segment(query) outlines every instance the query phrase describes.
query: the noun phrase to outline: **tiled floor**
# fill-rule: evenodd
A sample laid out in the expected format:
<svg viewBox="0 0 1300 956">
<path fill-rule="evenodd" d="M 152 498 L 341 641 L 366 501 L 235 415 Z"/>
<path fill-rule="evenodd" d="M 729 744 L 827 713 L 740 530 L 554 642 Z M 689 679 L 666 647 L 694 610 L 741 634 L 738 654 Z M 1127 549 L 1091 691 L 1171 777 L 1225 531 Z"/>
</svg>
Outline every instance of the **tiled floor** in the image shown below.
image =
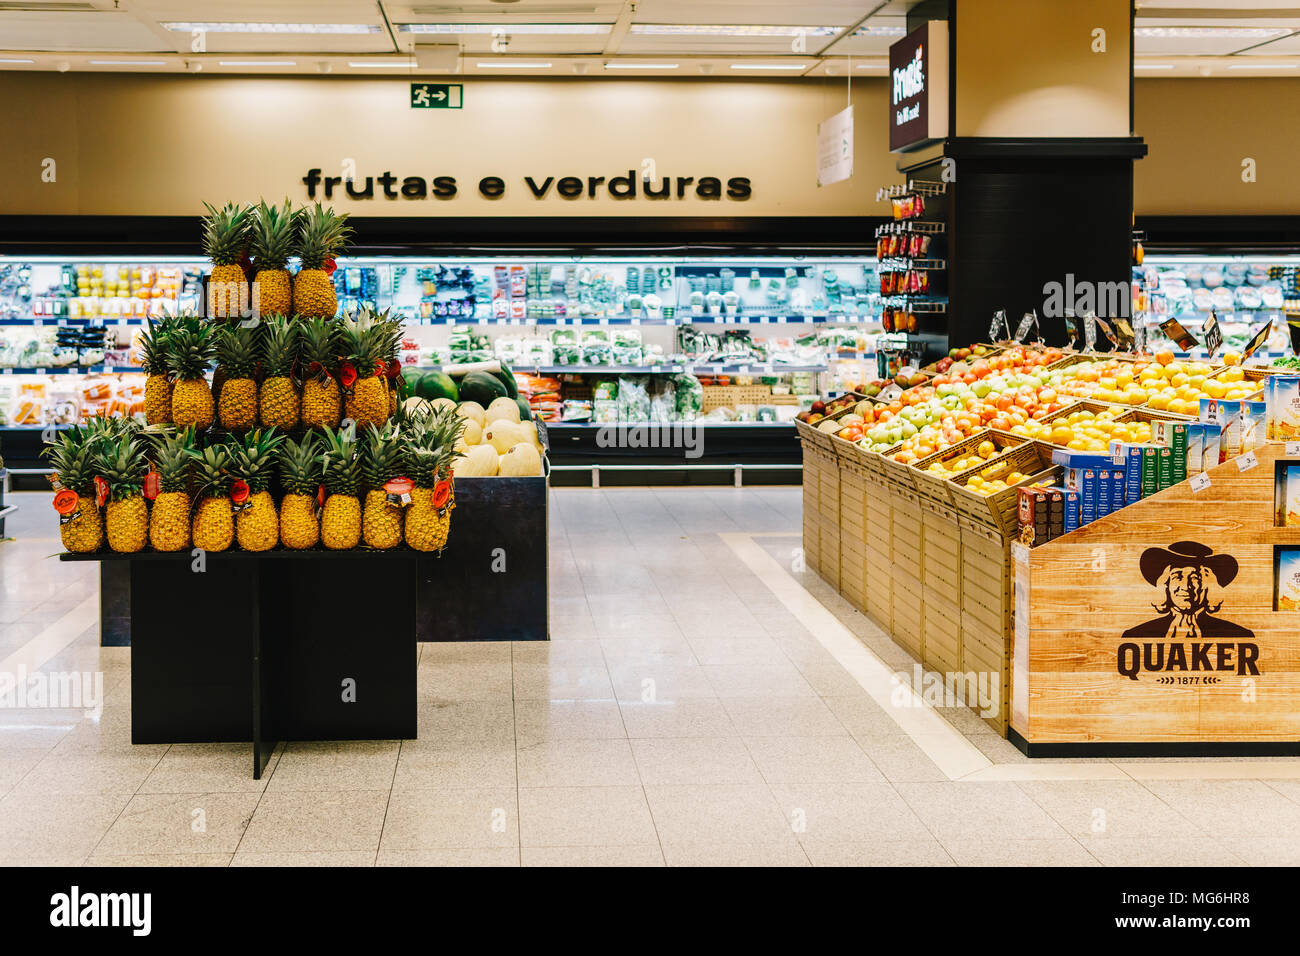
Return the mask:
<svg viewBox="0 0 1300 956">
<path fill-rule="evenodd" d="M 262 781 L 251 780 L 247 744 L 132 746 L 129 742 L 130 650 L 98 647 L 96 568 L 53 560 L 58 544 L 47 494 L 14 495 L 21 508 L 0 548 L 0 671 L 101 671 L 106 695 L 102 716 L 42 708 L 0 709 L 0 864 L 175 865 L 1073 865 L 1300 864 L 1300 761 L 1028 761 L 968 711 L 882 708 L 880 680 L 914 662 L 812 574 L 798 572 L 799 489 L 557 489 L 551 493 L 552 642 L 543 644 L 425 644 L 420 659 L 418 740 L 284 745 Z"/>
</svg>

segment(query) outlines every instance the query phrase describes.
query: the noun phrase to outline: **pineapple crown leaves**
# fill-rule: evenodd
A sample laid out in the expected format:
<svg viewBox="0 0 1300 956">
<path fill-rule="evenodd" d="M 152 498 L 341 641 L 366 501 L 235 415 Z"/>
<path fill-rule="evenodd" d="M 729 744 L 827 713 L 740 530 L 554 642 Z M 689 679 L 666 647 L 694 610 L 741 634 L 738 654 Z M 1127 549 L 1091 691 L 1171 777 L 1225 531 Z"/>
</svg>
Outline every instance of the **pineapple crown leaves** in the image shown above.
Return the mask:
<svg viewBox="0 0 1300 956">
<path fill-rule="evenodd" d="M 368 425 L 362 441 L 361 454 L 361 476 L 366 489 L 380 490 L 387 481 L 400 475 L 405 463 L 405 449 L 399 438 L 398 430 L 390 422 L 381 430 L 372 425 Z"/>
<path fill-rule="evenodd" d="M 299 323 L 282 316 L 270 316 L 263 319 L 264 332 L 261 341 L 261 356 L 267 378 L 286 377 L 291 376 L 299 345 Z"/>
<path fill-rule="evenodd" d="M 141 368 L 146 374 L 165 374 L 167 370 L 167 337 L 175 322 L 172 317 L 166 316 L 157 323 L 151 318 L 145 318 L 144 328 L 139 335 L 139 353 Z"/>
<path fill-rule="evenodd" d="M 97 456 L 98 474 L 109 483 L 112 500 L 119 500 L 142 493 L 144 478 L 148 470 L 145 443 L 133 433 L 123 432 L 116 439 L 100 444 Z"/>
<path fill-rule="evenodd" d="M 225 444 L 213 444 L 201 450 L 191 448 L 188 452 L 193 459 L 193 468 L 201 483 L 198 498 L 228 496 L 232 479 L 229 469 L 231 458 L 231 449 Z"/>
<path fill-rule="evenodd" d="M 344 248 L 346 241 L 353 235 L 353 230 L 346 225 L 347 214 L 337 214 L 331 209 L 326 209 L 318 203 L 301 209 L 301 217 L 298 222 L 297 237 L 297 249 L 302 269 L 320 269 L 327 259 L 333 258 Z"/>
<path fill-rule="evenodd" d="M 49 460 L 54 473 L 51 477 L 52 482 L 57 481 L 80 496 L 87 497 L 94 495 L 94 479 L 97 465 L 89 429 L 78 426 L 72 426 L 60 432 L 55 442 L 42 450 L 41 454 Z"/>
<path fill-rule="evenodd" d="M 216 356 L 218 365 L 224 369 L 229 379 L 253 378 L 258 358 L 261 325 L 253 326 L 246 326 L 240 323 L 218 327 L 216 338 Z"/>
<path fill-rule="evenodd" d="M 231 265 L 239 263 L 247 250 L 252 213 L 251 207 L 228 202 L 219 210 L 204 201 L 207 214 L 203 220 L 202 248 L 205 255 L 216 265 Z"/>
<path fill-rule="evenodd" d="M 368 310 L 364 310 L 350 317 L 346 315 L 337 320 L 337 340 L 341 360 L 351 362 L 360 376 L 374 375 L 376 371 L 382 371 L 389 356 L 390 325 L 385 314 L 381 317 Z"/>
<path fill-rule="evenodd" d="M 336 342 L 338 331 L 337 321 L 320 318 L 313 318 L 299 323 L 299 350 L 300 364 L 304 374 L 308 376 L 315 375 L 321 377 L 334 376 L 337 372 L 338 364 Z"/>
<path fill-rule="evenodd" d="M 325 426 L 325 447 L 320 456 L 322 465 L 324 485 L 329 493 L 355 496 L 359 477 L 360 462 L 357 455 L 356 442 L 347 438 L 342 430 L 337 432 Z"/>
<path fill-rule="evenodd" d="M 155 432 L 150 435 L 156 439 L 153 458 L 160 477 L 160 492 L 183 492 L 187 490 L 187 484 L 193 459 L 191 452 L 195 446 L 195 431 L 192 425 L 183 430 L 167 432 Z"/>
<path fill-rule="evenodd" d="M 302 494 L 314 496 L 321 482 L 322 468 L 320 453 L 320 439 L 313 433 L 308 433 L 299 441 L 287 440 L 278 448 L 278 456 L 281 480 L 287 493 Z"/>
<path fill-rule="evenodd" d="M 192 380 L 204 377 L 216 351 L 218 327 L 195 319 L 187 318 L 180 321 L 168 336 L 166 341 L 167 369 L 173 377 L 180 380 Z"/>
<path fill-rule="evenodd" d="M 260 200 L 252 210 L 249 234 L 249 249 L 258 270 L 284 270 L 291 255 L 303 210 L 294 210 L 291 202 L 287 197 L 282 206 L 270 205 Z"/>
<path fill-rule="evenodd" d="M 254 430 L 245 435 L 242 442 L 232 443 L 229 469 L 233 477 L 245 479 L 252 494 L 267 490 L 272 477 L 279 447 L 285 441 L 285 436 L 275 434 L 275 428 L 264 430 Z"/>
<path fill-rule="evenodd" d="M 454 407 L 447 407 L 434 412 L 427 417 L 423 427 L 408 447 L 408 465 L 411 477 L 419 487 L 432 487 L 433 482 L 449 473 L 450 465 L 458 455 L 455 446 L 466 426 L 466 420 L 460 416 Z"/>
</svg>

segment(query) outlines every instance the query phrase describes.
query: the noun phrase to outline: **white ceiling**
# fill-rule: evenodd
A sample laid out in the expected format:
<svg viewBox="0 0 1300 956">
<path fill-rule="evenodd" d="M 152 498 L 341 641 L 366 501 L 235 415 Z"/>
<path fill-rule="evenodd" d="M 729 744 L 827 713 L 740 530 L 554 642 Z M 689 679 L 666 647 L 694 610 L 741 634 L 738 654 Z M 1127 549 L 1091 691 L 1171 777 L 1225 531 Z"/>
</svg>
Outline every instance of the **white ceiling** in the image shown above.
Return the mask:
<svg viewBox="0 0 1300 956">
<path fill-rule="evenodd" d="M 903 33 L 909 0 L 429 0 L 401 3 L 388 0 L 225 0 L 0 0 L 0 69 L 236 73 L 434 74 L 441 73 L 514 75 L 807 76 L 884 73 L 888 46 Z M 1138 0 L 1135 46 L 1137 76 L 1197 76 L 1300 75 L 1300 6 L 1285 0 Z M 209 25 L 197 39 L 188 25 Z"/>
</svg>

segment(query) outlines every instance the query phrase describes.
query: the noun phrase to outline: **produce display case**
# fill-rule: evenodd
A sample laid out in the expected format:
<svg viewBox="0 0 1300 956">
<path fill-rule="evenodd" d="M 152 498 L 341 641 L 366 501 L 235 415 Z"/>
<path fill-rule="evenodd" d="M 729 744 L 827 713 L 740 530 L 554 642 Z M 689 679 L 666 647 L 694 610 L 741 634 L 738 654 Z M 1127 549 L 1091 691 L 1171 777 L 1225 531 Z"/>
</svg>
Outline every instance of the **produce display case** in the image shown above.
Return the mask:
<svg viewBox="0 0 1300 956">
<path fill-rule="evenodd" d="M 992 698 L 977 707 L 989 725 L 1005 735 L 1011 725 L 1013 610 L 1011 545 L 1021 537 L 1020 501 L 1023 489 L 1065 484 L 1061 454 L 1111 455 L 1106 436 L 1119 433 L 1125 441 L 1155 441 L 1161 425 L 1192 423 L 1195 418 L 1162 409 L 1086 397 L 1122 393 L 1104 381 L 1118 357 L 1144 390 L 1143 399 L 1188 395 L 1232 367 L 1148 357 L 1075 354 L 1044 364 L 1033 380 L 1034 402 L 1027 399 L 1023 411 L 1034 415 L 1008 429 L 982 427 L 964 436 L 941 434 L 943 418 L 927 426 L 911 441 L 928 440 L 939 446 L 930 454 L 898 461 L 907 444 L 883 445 L 871 438 L 871 421 L 861 423 L 863 438 L 856 443 L 837 436 L 857 416 L 875 416 L 915 403 L 939 401 L 938 389 L 952 378 L 941 374 L 888 403 L 859 403 L 833 411 L 822 423 L 797 423 L 805 455 L 805 551 L 816 555 L 808 564 L 928 668 L 946 674 L 986 674 Z M 948 417 L 987 407 L 1000 414 L 1009 406 L 1003 395 L 1028 395 L 1016 371 L 1001 370 L 989 376 L 1003 383 L 979 398 L 970 392 Z M 988 441 L 991 446 L 974 466 L 942 474 L 927 470 L 934 462 L 961 462 Z M 1269 377 L 1265 371 L 1244 370 L 1230 386 L 1249 396 Z M 1118 528 L 1146 499 L 1115 512 L 1109 520 Z M 1071 539 L 1073 532 L 1039 547 Z"/>
<path fill-rule="evenodd" d="M 554 425 L 556 479 L 582 481 L 591 465 L 716 468 L 799 464 L 789 420 L 813 401 L 876 377 L 875 345 L 882 307 L 876 259 L 870 255 L 710 256 L 702 254 L 429 256 L 415 254 L 396 256 L 342 256 L 333 275 L 340 311 L 366 306 L 391 310 L 407 319 L 401 361 L 407 369 L 434 372 L 454 363 L 499 359 L 540 389 L 536 415 Z M 0 433 L 9 441 L 14 467 L 39 470 L 40 432 L 99 414 L 136 413 L 143 403 L 143 383 L 135 343 L 145 317 L 200 307 L 209 262 L 192 256 L 28 256 L 0 255 Z M 604 449 L 593 432 L 603 424 L 672 425 L 690 422 L 727 431 L 707 434 L 719 453 L 701 462 L 684 456 L 680 447 Z M 593 399 L 593 386 L 613 386 L 608 399 Z"/>
</svg>

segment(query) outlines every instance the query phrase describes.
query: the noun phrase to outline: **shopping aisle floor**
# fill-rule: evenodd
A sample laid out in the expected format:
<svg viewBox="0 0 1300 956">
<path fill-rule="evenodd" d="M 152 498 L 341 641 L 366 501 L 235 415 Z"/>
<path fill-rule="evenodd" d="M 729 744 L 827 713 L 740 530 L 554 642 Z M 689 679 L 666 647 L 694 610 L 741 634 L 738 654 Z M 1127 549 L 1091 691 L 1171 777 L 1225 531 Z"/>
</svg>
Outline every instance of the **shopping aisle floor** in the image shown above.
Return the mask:
<svg viewBox="0 0 1300 956">
<path fill-rule="evenodd" d="M 0 708 L 0 864 L 676 865 L 951 864 L 1211 865 L 1300 863 L 1300 760 L 1028 761 L 967 710 L 902 707 L 891 703 L 890 673 L 911 673 L 912 660 L 812 574 L 799 572 L 800 491 L 796 488 L 720 489 L 559 489 L 551 492 L 552 643 L 423 644 L 419 664 L 419 740 L 283 745 L 262 781 L 251 780 L 247 744 L 132 746 L 129 741 L 130 650 L 98 647 L 96 568 L 50 558 L 59 547 L 47 494 L 21 494 L 0 557 L 0 673 L 82 670 L 103 673 L 103 714 L 47 709 Z"/>
</svg>

